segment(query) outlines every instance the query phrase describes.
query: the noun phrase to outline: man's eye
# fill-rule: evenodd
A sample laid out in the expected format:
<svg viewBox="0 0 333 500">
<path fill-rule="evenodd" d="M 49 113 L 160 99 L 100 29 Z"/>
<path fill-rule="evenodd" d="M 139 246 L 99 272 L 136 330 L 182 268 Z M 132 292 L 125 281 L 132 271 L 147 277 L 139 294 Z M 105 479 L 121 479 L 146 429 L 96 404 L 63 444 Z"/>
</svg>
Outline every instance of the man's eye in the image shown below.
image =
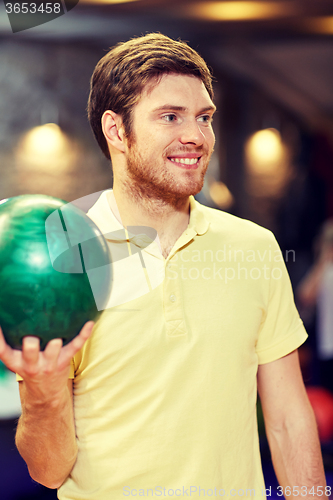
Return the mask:
<svg viewBox="0 0 333 500">
<path fill-rule="evenodd" d="M 210 115 L 203 115 L 198 118 L 198 121 L 205 123 L 212 123 L 213 119 Z"/>
<path fill-rule="evenodd" d="M 169 122 L 172 122 L 176 120 L 176 115 L 174 114 L 167 114 L 169 115 L 165 115 L 162 117 L 165 121 Z"/>
</svg>

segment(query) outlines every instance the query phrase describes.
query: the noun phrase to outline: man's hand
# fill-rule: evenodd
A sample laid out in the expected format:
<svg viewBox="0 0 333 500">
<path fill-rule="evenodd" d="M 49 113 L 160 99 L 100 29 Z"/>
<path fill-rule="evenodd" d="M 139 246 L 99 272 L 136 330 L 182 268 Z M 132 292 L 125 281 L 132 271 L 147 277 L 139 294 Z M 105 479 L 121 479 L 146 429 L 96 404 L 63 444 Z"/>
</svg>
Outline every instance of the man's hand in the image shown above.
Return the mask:
<svg viewBox="0 0 333 500">
<path fill-rule="evenodd" d="M 62 339 L 53 339 L 47 345 L 44 351 L 40 351 L 38 337 L 24 337 L 23 341 L 22 350 L 13 349 L 6 343 L 0 327 L 0 358 L 8 369 L 20 375 L 29 389 L 33 391 L 37 401 L 43 402 L 55 396 L 60 389 L 66 387 L 70 368 L 71 359 L 82 347 L 91 334 L 94 323 L 89 321 L 84 326 L 79 334 L 69 343 L 62 348 Z"/>
</svg>

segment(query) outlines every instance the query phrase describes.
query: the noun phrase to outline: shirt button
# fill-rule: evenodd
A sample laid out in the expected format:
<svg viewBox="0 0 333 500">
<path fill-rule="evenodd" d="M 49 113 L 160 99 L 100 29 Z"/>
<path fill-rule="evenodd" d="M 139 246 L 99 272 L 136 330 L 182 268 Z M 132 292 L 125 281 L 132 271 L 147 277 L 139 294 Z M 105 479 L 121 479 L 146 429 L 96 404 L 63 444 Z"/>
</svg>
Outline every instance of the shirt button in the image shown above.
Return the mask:
<svg viewBox="0 0 333 500">
<path fill-rule="evenodd" d="M 176 300 L 176 296 L 173 294 L 171 294 L 169 298 L 171 302 L 175 302 Z"/>
</svg>

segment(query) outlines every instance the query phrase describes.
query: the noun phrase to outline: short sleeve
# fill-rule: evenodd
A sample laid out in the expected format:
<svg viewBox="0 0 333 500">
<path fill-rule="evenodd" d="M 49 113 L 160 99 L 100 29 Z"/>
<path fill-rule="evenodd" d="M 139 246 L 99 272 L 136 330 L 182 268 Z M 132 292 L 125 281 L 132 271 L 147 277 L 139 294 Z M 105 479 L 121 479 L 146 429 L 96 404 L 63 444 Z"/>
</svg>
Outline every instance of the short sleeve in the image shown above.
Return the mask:
<svg viewBox="0 0 333 500">
<path fill-rule="evenodd" d="M 278 359 L 288 354 L 299 347 L 307 339 L 307 334 L 302 321 L 296 308 L 290 279 L 285 265 L 281 251 L 272 233 L 270 233 L 272 240 L 270 246 L 272 250 L 270 254 L 270 275 L 268 293 L 264 315 L 257 340 L 256 349 L 259 364 L 264 364 Z"/>
</svg>

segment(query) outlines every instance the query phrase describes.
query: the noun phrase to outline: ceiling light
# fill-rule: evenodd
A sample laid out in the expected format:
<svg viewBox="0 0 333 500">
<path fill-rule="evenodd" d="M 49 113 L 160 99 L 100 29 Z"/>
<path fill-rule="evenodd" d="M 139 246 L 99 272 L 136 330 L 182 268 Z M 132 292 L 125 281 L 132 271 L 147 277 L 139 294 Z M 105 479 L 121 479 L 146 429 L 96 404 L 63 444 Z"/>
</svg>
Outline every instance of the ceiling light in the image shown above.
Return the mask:
<svg viewBox="0 0 333 500">
<path fill-rule="evenodd" d="M 307 32 L 325 34 L 332 35 L 333 33 L 333 16 L 328 16 L 326 17 L 317 17 L 309 19 L 304 20 L 302 24 L 302 26 Z"/>
<path fill-rule="evenodd" d="M 284 2 L 272 2 L 250 1 L 229 1 L 223 2 L 220 1 L 216 2 L 204 2 L 190 5 L 189 14 L 202 19 L 221 21 L 253 20 L 258 19 L 265 19 L 285 16 L 294 13 L 294 7 L 290 3 Z"/>
<path fill-rule="evenodd" d="M 99 4 L 119 4 L 132 2 L 137 1 L 141 1 L 139 0 L 80 0 L 80 3 Z"/>
<path fill-rule="evenodd" d="M 56 123 L 48 123 L 44 125 L 35 127 L 27 132 L 23 137 L 18 145 L 16 156 L 18 167 L 22 169 L 45 171 L 56 171 L 57 173 L 67 171 L 73 163 L 76 152 L 74 145 Z"/>
<path fill-rule="evenodd" d="M 213 181 L 209 188 L 209 193 L 211 198 L 216 205 L 220 208 L 224 210 L 229 209 L 233 205 L 234 201 L 233 196 L 226 185 L 223 182 Z"/>
<path fill-rule="evenodd" d="M 30 130 L 25 137 L 25 147 L 33 154 L 39 154 L 43 155 L 48 154 L 55 154 L 60 151 L 64 148 L 64 136 L 59 126 L 54 123 L 49 123 L 44 125 L 36 127 Z"/>
<path fill-rule="evenodd" d="M 249 193 L 256 197 L 277 197 L 282 194 L 290 175 L 291 153 L 281 139 L 280 133 L 274 128 L 261 130 L 252 135 L 245 144 L 245 159 L 247 170 L 247 188 Z"/>
<path fill-rule="evenodd" d="M 251 136 L 246 145 L 246 155 L 250 169 L 257 174 L 261 174 L 274 173 L 283 159 L 284 155 L 284 150 L 280 135 L 280 133 L 275 129 L 271 128 L 271 129 L 260 130 Z"/>
</svg>

